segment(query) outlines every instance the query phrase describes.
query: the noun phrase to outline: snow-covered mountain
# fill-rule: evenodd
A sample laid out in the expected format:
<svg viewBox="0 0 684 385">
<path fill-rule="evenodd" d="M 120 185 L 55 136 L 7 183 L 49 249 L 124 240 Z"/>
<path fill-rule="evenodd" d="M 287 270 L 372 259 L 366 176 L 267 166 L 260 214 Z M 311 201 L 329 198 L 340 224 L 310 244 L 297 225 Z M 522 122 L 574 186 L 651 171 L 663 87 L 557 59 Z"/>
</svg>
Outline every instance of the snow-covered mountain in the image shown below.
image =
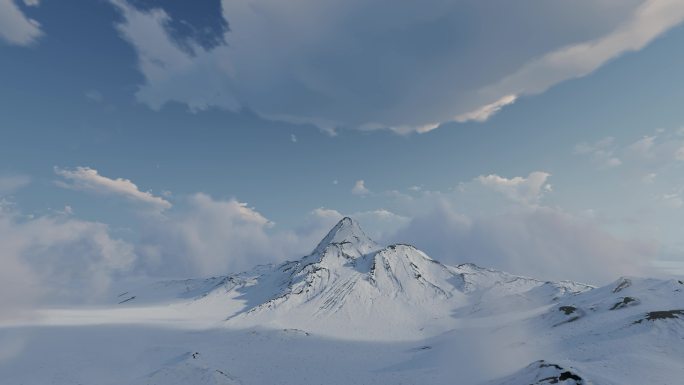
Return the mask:
<svg viewBox="0 0 684 385">
<path fill-rule="evenodd" d="M 681 384 L 684 373 L 684 280 L 666 280 L 625 277 L 601 288 L 568 281 L 552 282 L 517 276 L 468 263 L 455 266 L 444 265 L 410 245 L 399 244 L 382 247 L 369 238 L 354 220 L 344 217 L 306 257 L 274 265 L 258 266 L 247 272 L 209 278 L 158 282 L 124 290 L 105 307 L 81 309 L 50 309 L 42 313 L 26 333 L 38 336 L 21 344 L 21 351 L 8 361 L 0 356 L 0 378 L 7 378 L 13 384 L 197 384 L 349 384 L 392 383 L 419 384 L 561 384 L 570 385 Z M 0 328 L 0 342 L 18 328 Z M 104 344 L 110 355 L 100 354 Z M 43 367 L 38 373 L 28 368 Z"/>
<path fill-rule="evenodd" d="M 592 288 L 575 282 L 546 282 L 479 267 L 473 264 L 447 266 L 431 258 L 411 245 L 399 244 L 380 247 L 363 232 L 358 223 L 350 218 L 342 218 L 310 254 L 298 260 L 276 265 L 260 266 L 248 272 L 205 280 L 191 280 L 160 283 L 167 297 L 162 296 L 158 288 L 143 288 L 117 299 L 121 304 L 128 306 L 147 301 L 191 301 L 190 306 L 199 308 L 204 303 L 214 307 L 217 300 L 224 302 L 226 325 L 233 327 L 248 327 L 255 326 L 300 329 L 331 337 L 376 340 L 419 339 L 448 330 L 452 326 L 454 314 L 466 315 L 478 322 L 485 318 L 492 323 L 497 314 L 529 311 Z"/>
</svg>

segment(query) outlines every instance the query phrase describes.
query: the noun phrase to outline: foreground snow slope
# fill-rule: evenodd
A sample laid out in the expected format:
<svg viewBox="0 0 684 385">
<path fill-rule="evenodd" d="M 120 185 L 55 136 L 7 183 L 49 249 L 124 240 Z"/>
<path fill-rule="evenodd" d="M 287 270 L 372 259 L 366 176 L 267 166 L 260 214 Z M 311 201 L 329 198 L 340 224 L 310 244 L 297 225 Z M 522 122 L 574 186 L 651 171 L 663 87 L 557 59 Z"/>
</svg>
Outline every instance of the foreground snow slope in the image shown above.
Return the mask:
<svg viewBox="0 0 684 385">
<path fill-rule="evenodd" d="M 347 217 L 338 223 L 310 254 L 296 261 L 258 267 L 248 272 L 211 278 L 160 282 L 127 289 L 105 307 L 45 310 L 28 322 L 0 327 L 0 378 L 11 384 L 328 384 L 552 384 L 681 384 L 684 377 L 684 281 L 624 278 L 599 289 L 572 282 L 551 282 L 516 276 L 470 264 L 446 266 L 409 245 L 379 246 L 364 234 L 357 223 Z"/>
</svg>

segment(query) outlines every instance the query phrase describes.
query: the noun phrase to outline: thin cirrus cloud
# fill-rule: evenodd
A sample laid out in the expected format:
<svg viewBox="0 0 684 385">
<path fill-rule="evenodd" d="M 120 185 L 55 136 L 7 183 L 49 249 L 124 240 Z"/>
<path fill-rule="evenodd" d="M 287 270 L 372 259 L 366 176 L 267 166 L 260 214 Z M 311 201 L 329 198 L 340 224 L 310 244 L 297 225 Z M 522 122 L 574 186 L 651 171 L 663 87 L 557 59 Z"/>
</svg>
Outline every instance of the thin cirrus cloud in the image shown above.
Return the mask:
<svg viewBox="0 0 684 385">
<path fill-rule="evenodd" d="M 590 155 L 596 163 L 597 162 L 602 167 L 607 168 L 618 167 L 623 163 L 616 153 L 618 148 L 613 137 L 607 137 L 593 143 L 583 142 L 576 145 L 574 150 L 575 154 L 584 155 Z"/>
<path fill-rule="evenodd" d="M 136 184 L 129 180 L 121 178 L 113 179 L 100 175 L 97 170 L 87 167 L 77 167 L 73 169 L 64 169 L 55 167 L 53 172 L 64 179 L 56 183 L 61 187 L 78 190 L 88 191 L 97 193 L 117 195 L 132 201 L 146 204 L 161 210 L 170 209 L 172 206 L 170 202 L 147 191 L 141 191 Z"/>
<path fill-rule="evenodd" d="M 608 137 L 592 142 L 581 142 L 574 146 L 574 153 L 581 156 L 587 156 L 602 168 L 614 168 L 618 166 L 628 167 L 638 172 L 646 182 L 652 182 L 656 174 L 668 169 L 673 169 L 679 166 L 684 159 L 684 133 L 680 130 L 672 130 L 660 129 L 655 132 L 644 135 L 637 139 L 625 140 L 619 140 L 613 137 Z"/>
<path fill-rule="evenodd" d="M 11 45 L 26 46 L 33 44 L 42 34 L 40 25 L 37 21 L 27 17 L 20 8 L 15 0 L 0 0 L 0 39 L 6 43 Z M 25 0 L 24 3 L 28 6 L 39 6 L 38 0 Z"/>
<path fill-rule="evenodd" d="M 626 52 L 637 51 L 684 20 L 684 3 L 678 0 L 581 0 L 561 3 L 537 0 L 476 2 L 434 0 L 399 5 L 389 0 L 367 2 L 336 0 L 326 2 L 303 0 L 295 7 L 277 0 L 223 0 L 223 17 L 231 27 L 220 36 L 226 42 L 208 48 L 190 38 L 177 41 L 167 26 L 174 20 L 162 9 L 140 10 L 123 0 L 111 0 L 124 16 L 117 29 L 137 52 L 139 68 L 145 79 L 136 95 L 138 100 L 156 110 L 171 101 L 183 103 L 195 111 L 215 107 L 232 110 L 249 107 L 265 118 L 301 123 L 312 123 L 326 130 L 341 128 L 376 129 L 388 128 L 400 133 L 428 132 L 447 122 L 484 121 L 522 96 L 540 93 L 560 82 L 586 75 Z"/>
</svg>

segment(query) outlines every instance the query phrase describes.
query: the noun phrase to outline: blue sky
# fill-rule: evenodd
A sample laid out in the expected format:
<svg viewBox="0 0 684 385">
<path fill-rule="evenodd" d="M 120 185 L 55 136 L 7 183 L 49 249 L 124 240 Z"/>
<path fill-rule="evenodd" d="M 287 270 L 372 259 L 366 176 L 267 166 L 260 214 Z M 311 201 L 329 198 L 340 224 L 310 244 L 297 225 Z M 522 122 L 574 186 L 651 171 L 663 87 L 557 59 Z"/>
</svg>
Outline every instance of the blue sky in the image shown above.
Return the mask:
<svg viewBox="0 0 684 385">
<path fill-rule="evenodd" d="M 684 207 L 684 86 L 684 7 L 677 1 L 579 1 L 571 3 L 433 0 L 418 5 L 390 2 L 302 1 L 291 7 L 274 0 L 208 1 L 197 4 L 181 1 L 36 1 L 0 0 L 0 133 L 0 194 L 3 204 L 1 227 L 8 239 L 26 239 L 1 256 L 5 264 L 35 277 L 63 275 L 87 281 L 85 271 L 98 271 L 109 280 L 133 274 L 170 276 L 215 274 L 302 255 L 342 215 L 354 215 L 371 234 L 385 242 L 413 242 L 437 258 L 453 263 L 472 261 L 522 274 L 600 282 L 625 274 L 672 274 L 684 258 L 682 211 Z M 74 262 L 74 252 L 87 254 Z"/>
</svg>

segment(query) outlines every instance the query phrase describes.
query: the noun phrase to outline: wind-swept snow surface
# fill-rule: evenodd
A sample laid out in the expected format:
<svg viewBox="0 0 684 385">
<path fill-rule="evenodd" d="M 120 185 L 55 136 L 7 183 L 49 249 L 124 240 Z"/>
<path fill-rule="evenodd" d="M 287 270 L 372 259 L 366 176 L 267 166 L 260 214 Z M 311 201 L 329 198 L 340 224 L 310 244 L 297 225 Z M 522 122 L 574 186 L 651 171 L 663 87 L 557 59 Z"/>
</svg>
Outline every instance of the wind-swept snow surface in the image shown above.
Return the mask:
<svg viewBox="0 0 684 385">
<path fill-rule="evenodd" d="M 218 277 L 158 282 L 125 289 L 105 307 L 44 310 L 29 322 L 0 327 L 0 378 L 15 384 L 357 384 L 580 384 L 681 384 L 684 377 L 684 281 L 635 278 L 623 278 L 605 287 L 597 288 L 573 282 L 547 282 L 466 264 L 450 267 L 434 260 L 413 246 L 400 244 L 383 247 L 371 240 L 351 218 L 343 218 L 307 257 L 281 264 L 259 266 L 248 272 Z"/>
</svg>

